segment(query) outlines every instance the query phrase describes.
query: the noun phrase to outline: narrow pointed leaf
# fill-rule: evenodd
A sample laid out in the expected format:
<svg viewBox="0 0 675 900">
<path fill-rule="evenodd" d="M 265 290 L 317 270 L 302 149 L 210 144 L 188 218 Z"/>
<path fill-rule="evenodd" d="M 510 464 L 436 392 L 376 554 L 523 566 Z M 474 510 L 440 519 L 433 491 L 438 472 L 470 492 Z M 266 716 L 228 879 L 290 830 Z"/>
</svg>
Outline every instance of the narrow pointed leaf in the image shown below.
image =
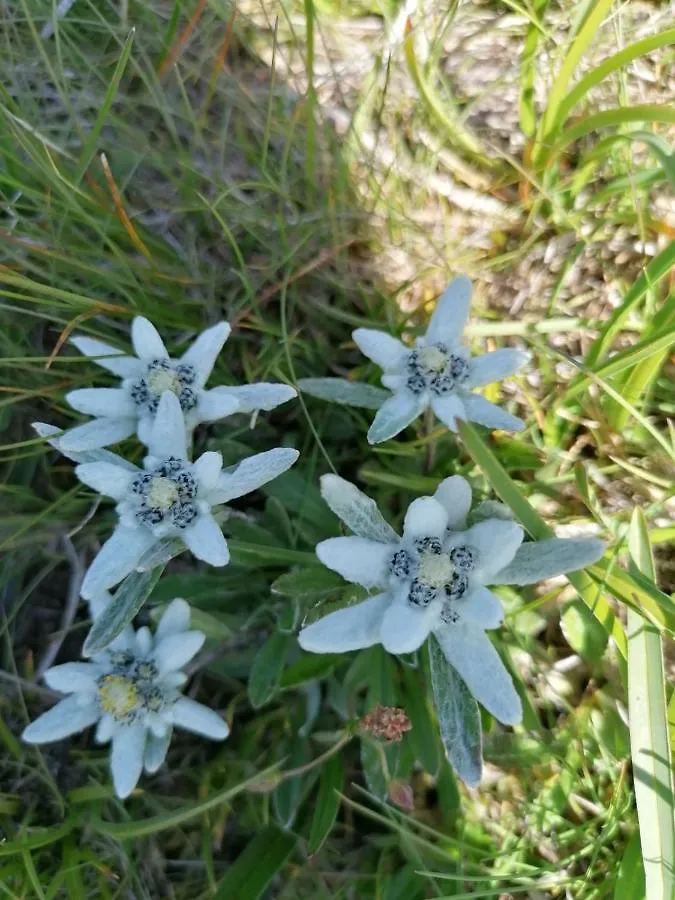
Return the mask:
<svg viewBox="0 0 675 900">
<path fill-rule="evenodd" d="M 345 379 L 325 377 L 299 379 L 298 386 L 302 393 L 321 399 L 348 406 L 376 410 L 392 395 L 389 391 L 366 383 L 349 381 Z"/>
<path fill-rule="evenodd" d="M 602 555 L 604 547 L 601 541 L 594 539 L 563 539 L 553 538 L 547 540 L 528 542 L 521 545 L 517 551 L 512 562 L 499 572 L 495 577 L 496 583 L 503 584 L 526 585 L 569 572 L 577 571 L 597 561 Z"/>
<path fill-rule="evenodd" d="M 82 652 L 84 656 L 90 656 L 103 650 L 130 624 L 147 599 L 157 583 L 163 571 L 164 566 L 159 566 L 151 570 L 132 573 L 125 578 L 113 596 L 108 606 L 94 622 L 85 642 Z"/>
<path fill-rule="evenodd" d="M 470 787 L 476 787 L 480 783 L 482 772 L 482 738 L 480 714 L 478 705 L 461 679 L 452 666 L 448 663 L 442 650 L 435 638 L 431 636 L 429 643 L 431 676 L 434 700 L 439 722 L 442 740 L 447 757 L 458 776 Z"/>
<path fill-rule="evenodd" d="M 386 543 L 397 542 L 399 539 L 396 533 L 383 517 L 374 501 L 351 483 L 335 475 L 324 475 L 321 480 L 321 494 L 332 511 L 359 537 Z"/>
<path fill-rule="evenodd" d="M 336 820 L 341 801 L 339 793 L 342 789 L 344 777 L 344 768 L 341 755 L 335 754 L 322 766 L 318 795 L 310 829 L 308 844 L 310 854 L 316 853 L 320 848 L 330 833 Z"/>
</svg>

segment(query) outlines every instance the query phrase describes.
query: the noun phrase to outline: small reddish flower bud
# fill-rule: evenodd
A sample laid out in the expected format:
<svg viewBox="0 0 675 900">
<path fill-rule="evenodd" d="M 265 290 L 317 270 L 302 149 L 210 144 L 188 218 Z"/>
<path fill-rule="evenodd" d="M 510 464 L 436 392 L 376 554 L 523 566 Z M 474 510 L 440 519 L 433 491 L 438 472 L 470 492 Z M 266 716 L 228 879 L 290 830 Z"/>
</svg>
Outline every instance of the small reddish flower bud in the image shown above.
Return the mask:
<svg viewBox="0 0 675 900">
<path fill-rule="evenodd" d="M 363 716 L 360 722 L 361 729 L 369 732 L 375 737 L 382 739 L 388 742 L 397 742 L 401 740 L 404 733 L 410 730 L 412 726 L 403 708 L 378 705 L 375 709 Z"/>
</svg>

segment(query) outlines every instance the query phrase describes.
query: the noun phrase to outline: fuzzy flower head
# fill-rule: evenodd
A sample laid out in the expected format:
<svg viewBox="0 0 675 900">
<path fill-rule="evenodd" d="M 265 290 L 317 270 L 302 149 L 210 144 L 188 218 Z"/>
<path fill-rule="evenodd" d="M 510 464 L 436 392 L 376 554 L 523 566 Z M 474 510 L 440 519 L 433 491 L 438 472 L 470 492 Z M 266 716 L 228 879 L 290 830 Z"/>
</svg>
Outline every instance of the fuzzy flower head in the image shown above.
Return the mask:
<svg viewBox="0 0 675 900">
<path fill-rule="evenodd" d="M 430 406 L 438 418 L 453 432 L 457 430 L 456 419 L 473 421 L 490 428 L 517 431 L 524 427 L 522 420 L 506 412 L 480 395 L 472 393 L 473 389 L 502 379 L 518 370 L 528 359 L 528 354 L 514 349 L 501 349 L 473 359 L 461 342 L 462 334 L 469 312 L 472 283 L 463 275 L 452 282 L 438 302 L 424 336 L 418 339 L 412 349 L 390 335 L 377 330 L 360 328 L 353 332 L 353 338 L 362 352 L 383 369 L 382 384 L 394 393 L 379 409 L 368 433 L 368 439 L 371 444 L 383 442 L 398 434 Z"/>
<path fill-rule="evenodd" d="M 484 631 L 499 627 L 503 618 L 502 600 L 486 586 L 498 584 L 528 584 L 596 562 L 603 550 L 600 540 L 552 540 L 523 543 L 523 528 L 509 519 L 491 516 L 467 525 L 471 504 L 471 488 L 460 475 L 444 479 L 433 496 L 417 498 L 406 511 L 402 538 L 384 520 L 374 503 L 346 480 L 328 474 L 322 478 L 322 494 L 335 513 L 355 532 L 355 536 L 331 538 L 317 544 L 316 554 L 323 563 L 349 581 L 369 589 L 375 594 L 360 603 L 335 611 L 302 629 L 298 638 L 303 649 L 318 653 L 354 650 L 380 643 L 390 652 L 398 654 L 416 651 L 433 631 L 447 659 L 475 697 L 499 720 L 510 725 L 521 720 L 521 705 L 511 678 Z"/>
<path fill-rule="evenodd" d="M 86 662 L 67 663 L 50 668 L 45 673 L 45 680 L 50 688 L 68 695 L 26 727 L 22 736 L 24 741 L 34 744 L 48 743 L 66 738 L 96 723 L 96 740 L 100 743 L 112 742 L 111 767 L 115 792 L 122 799 L 133 791 L 144 768 L 147 773 L 155 773 L 164 762 L 175 726 L 215 740 L 224 740 L 230 732 L 227 723 L 211 709 L 180 694 L 188 678 L 181 670 L 201 648 L 206 636 L 200 631 L 190 629 L 190 607 L 183 599 L 176 599 L 170 603 L 160 621 L 155 634 L 145 627 L 136 631 L 128 626 L 106 650 Z M 109 596 L 101 595 L 90 605 L 100 613 L 110 600 Z"/>
<path fill-rule="evenodd" d="M 178 398 L 173 392 L 165 391 L 161 398 L 148 440 L 148 453 L 141 469 L 112 454 L 108 454 L 106 461 L 81 463 L 75 470 L 77 477 L 91 488 L 116 500 L 119 523 L 88 569 L 81 588 L 82 596 L 89 600 L 116 584 L 137 567 L 143 556 L 160 542 L 168 538 L 178 539 L 198 558 L 214 566 L 225 566 L 229 560 L 228 545 L 214 516 L 215 507 L 251 492 L 288 469 L 299 456 L 295 449 L 277 448 L 245 459 L 232 471 L 224 471 L 221 453 L 206 451 L 193 464 L 188 458 L 184 417 Z"/>
<path fill-rule="evenodd" d="M 146 318 L 138 316 L 132 321 L 131 336 L 135 356 L 121 355 L 117 349 L 101 341 L 83 336 L 73 338 L 72 343 L 84 354 L 93 358 L 96 363 L 122 379 L 119 388 L 88 388 L 71 391 L 66 396 L 67 402 L 79 412 L 93 416 L 94 420 L 68 430 L 60 439 L 65 450 L 80 451 L 101 447 L 118 442 L 135 433 L 143 443 L 148 444 L 162 394 L 170 390 L 177 398 L 183 413 L 188 437 L 199 423 L 212 422 L 236 413 L 269 410 L 297 395 L 295 389 L 283 384 L 260 384 L 206 389 L 205 385 L 231 329 L 227 322 L 220 322 L 201 333 L 180 359 L 171 359 L 156 328 Z"/>
</svg>

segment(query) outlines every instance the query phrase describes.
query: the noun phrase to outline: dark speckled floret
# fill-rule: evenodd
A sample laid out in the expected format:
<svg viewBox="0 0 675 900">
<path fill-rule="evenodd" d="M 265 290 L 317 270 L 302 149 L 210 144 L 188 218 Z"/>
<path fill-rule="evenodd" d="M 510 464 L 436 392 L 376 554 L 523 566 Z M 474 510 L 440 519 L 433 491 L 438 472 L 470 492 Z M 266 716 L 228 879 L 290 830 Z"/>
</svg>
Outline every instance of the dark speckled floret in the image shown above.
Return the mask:
<svg viewBox="0 0 675 900">
<path fill-rule="evenodd" d="M 461 572 L 467 572 L 472 571 L 475 567 L 477 557 L 477 553 L 474 548 L 467 546 L 459 546 L 452 549 L 450 553 L 450 559 L 456 569 Z"/>
<path fill-rule="evenodd" d="M 442 551 L 442 546 L 440 540 L 434 537 L 424 537 L 416 539 L 415 544 L 416 549 L 421 553 L 425 552 L 429 552 L 436 555 L 440 555 Z"/>
<path fill-rule="evenodd" d="M 173 476 L 183 471 L 184 462 L 178 458 L 171 456 L 162 461 L 154 470 L 153 474 L 171 478 L 175 481 L 176 480 Z"/>
<path fill-rule="evenodd" d="M 410 576 L 412 569 L 412 560 L 410 556 L 405 550 L 401 549 L 395 553 L 391 560 L 390 566 L 392 574 L 398 578 L 404 578 Z"/>
<path fill-rule="evenodd" d="M 437 590 L 415 579 L 411 584 L 408 599 L 410 603 L 416 606 L 427 606 L 436 596 Z"/>
<path fill-rule="evenodd" d="M 190 501 L 185 502 L 179 502 L 173 505 L 170 510 L 173 523 L 180 528 L 184 528 L 191 524 L 198 515 L 198 511 L 195 504 Z"/>
<path fill-rule="evenodd" d="M 446 602 L 441 612 L 441 618 L 444 623 L 449 624 L 456 624 L 461 618 L 457 610 L 450 604 Z"/>
<path fill-rule="evenodd" d="M 467 576 L 459 572 L 455 572 L 449 582 L 445 584 L 445 592 L 448 599 L 452 601 L 460 599 L 465 594 L 468 587 L 468 580 Z"/>
</svg>

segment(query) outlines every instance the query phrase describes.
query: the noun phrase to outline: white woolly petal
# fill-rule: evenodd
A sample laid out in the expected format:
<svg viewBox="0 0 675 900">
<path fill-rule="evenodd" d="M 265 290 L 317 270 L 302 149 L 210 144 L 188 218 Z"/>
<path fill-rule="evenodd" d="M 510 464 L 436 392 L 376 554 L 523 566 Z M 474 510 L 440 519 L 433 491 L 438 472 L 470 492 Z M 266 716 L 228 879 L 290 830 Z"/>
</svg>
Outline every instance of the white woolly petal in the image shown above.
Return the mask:
<svg viewBox="0 0 675 900">
<path fill-rule="evenodd" d="M 123 799 L 129 796 L 136 786 L 142 771 L 147 731 L 144 724 L 138 722 L 133 724 L 120 727 L 112 737 L 111 769 L 115 791 L 118 797 Z"/>
<path fill-rule="evenodd" d="M 135 632 L 135 648 L 134 655 L 140 658 L 143 658 L 149 655 L 153 645 L 153 636 L 149 626 L 143 626 Z"/>
<path fill-rule="evenodd" d="M 386 333 L 378 330 L 363 328 L 358 328 L 351 334 L 361 352 L 388 373 L 396 372 L 404 366 L 410 352 L 401 341 Z"/>
<path fill-rule="evenodd" d="M 177 671 L 173 671 L 166 674 L 162 679 L 162 686 L 168 688 L 181 688 L 186 684 L 189 679 L 185 673 Z"/>
<path fill-rule="evenodd" d="M 425 407 L 425 402 L 407 390 L 393 395 L 385 401 L 377 412 L 368 432 L 367 437 L 369 443 L 374 444 L 381 443 L 397 435 L 419 416 Z"/>
<path fill-rule="evenodd" d="M 381 624 L 385 611 L 391 603 L 391 594 L 383 593 L 348 607 L 336 610 L 319 620 L 302 629 L 298 636 L 299 645 L 306 651 L 316 653 L 338 653 L 361 649 L 378 643 Z"/>
<path fill-rule="evenodd" d="M 405 515 L 403 531 L 406 538 L 425 537 L 429 536 L 443 538 L 448 525 L 448 514 L 444 506 L 434 497 L 419 497 L 411 503 Z"/>
<path fill-rule="evenodd" d="M 66 452 L 82 452 L 96 449 L 125 440 L 136 431 L 136 417 L 114 418 L 101 417 L 65 431 L 58 440 L 60 449 Z"/>
<path fill-rule="evenodd" d="M 181 362 L 192 365 L 197 373 L 197 384 L 202 387 L 211 373 L 219 354 L 231 331 L 229 323 L 223 321 L 203 331 L 196 339 L 182 357 Z"/>
<path fill-rule="evenodd" d="M 147 735 L 144 758 L 144 768 L 146 773 L 153 774 L 157 772 L 164 762 L 169 748 L 172 737 L 172 731 L 169 727 L 163 736 L 159 737 L 152 733 Z"/>
<path fill-rule="evenodd" d="M 180 728 L 206 737 L 215 740 L 224 740 L 229 734 L 229 727 L 223 718 L 207 707 L 189 698 L 182 697 L 172 706 L 172 717 L 175 725 Z"/>
<path fill-rule="evenodd" d="M 425 344 L 440 342 L 448 344 L 457 344 L 461 338 L 469 313 L 471 297 L 471 282 L 466 276 L 458 276 L 449 285 L 438 301 L 431 318 L 425 337 Z"/>
<path fill-rule="evenodd" d="M 26 727 L 23 732 L 22 738 L 26 743 L 37 744 L 48 743 L 64 739 L 86 728 L 96 722 L 99 717 L 99 710 L 93 699 L 89 702 L 82 704 L 82 695 L 74 694 L 65 698 Z"/>
<path fill-rule="evenodd" d="M 99 721 L 96 730 L 95 739 L 97 743 L 102 744 L 106 743 L 111 740 L 119 727 L 114 718 L 108 714 L 104 714 Z"/>
<path fill-rule="evenodd" d="M 148 362 L 155 360 L 168 358 L 168 353 L 164 344 L 159 334 L 154 326 L 149 320 L 141 316 L 136 316 L 132 322 L 131 331 L 131 337 L 134 350 L 139 359 Z"/>
<path fill-rule="evenodd" d="M 246 385 L 214 388 L 213 390 L 218 392 L 219 396 L 229 396 L 238 402 L 238 411 L 242 413 L 251 413 L 258 410 L 269 411 L 297 396 L 296 390 L 289 385 L 273 383 L 256 383 Z"/>
<path fill-rule="evenodd" d="M 431 399 L 431 406 L 435 414 L 453 433 L 457 431 L 458 427 L 457 420 L 467 420 L 467 414 L 464 402 L 455 394 L 448 394 L 443 396 L 433 396 Z"/>
<path fill-rule="evenodd" d="M 404 388 L 407 384 L 408 376 L 404 374 L 403 375 L 395 374 L 384 374 L 380 379 L 383 386 L 394 392 L 396 392 Z"/>
<path fill-rule="evenodd" d="M 477 587 L 469 592 L 461 599 L 456 602 L 455 608 L 461 617 L 461 621 L 472 623 L 484 629 L 493 629 L 499 627 L 502 623 L 504 616 L 503 606 L 499 597 L 484 587 Z"/>
<path fill-rule="evenodd" d="M 143 554 L 157 542 L 157 538 L 146 528 L 128 528 L 118 526 L 96 556 L 86 573 L 81 588 L 81 596 L 89 600 L 116 584 L 133 570 Z"/>
<path fill-rule="evenodd" d="M 384 615 L 380 631 L 380 639 L 387 652 L 398 654 L 414 652 L 424 643 L 433 627 L 437 624 L 439 616 L 439 605 L 437 601 L 433 601 L 425 607 L 416 606 L 408 602 L 406 592 L 401 592 L 390 605 Z"/>
<path fill-rule="evenodd" d="M 96 690 L 96 681 L 102 672 L 98 666 L 84 662 L 71 662 L 51 667 L 44 672 L 44 680 L 50 688 L 61 693 L 92 692 Z"/>
<path fill-rule="evenodd" d="M 467 545 L 479 551 L 472 576 L 484 584 L 494 583 L 492 578 L 511 561 L 523 540 L 524 534 L 522 527 L 513 521 L 494 519 L 488 519 L 475 524 L 465 532 L 451 533 L 448 538 L 448 546 L 453 547 Z"/>
<path fill-rule="evenodd" d="M 466 524 L 466 519 L 471 507 L 472 491 L 467 480 L 458 475 L 445 478 L 439 485 L 433 496 L 445 509 L 448 516 L 448 528 L 455 530 L 464 528 Z"/>
<path fill-rule="evenodd" d="M 529 354 L 520 350 L 509 348 L 503 348 L 471 359 L 469 376 L 462 386 L 466 388 L 472 388 L 489 384 L 501 380 L 517 371 L 529 360 Z"/>
<path fill-rule="evenodd" d="M 213 422 L 229 416 L 241 410 L 238 401 L 230 393 L 228 388 L 217 387 L 200 394 L 197 409 L 197 417 L 200 422 Z"/>
<path fill-rule="evenodd" d="M 519 418 L 509 413 L 480 395 L 476 394 L 466 394 L 463 398 L 466 414 L 465 419 L 472 421 L 489 428 L 514 432 L 520 431 L 525 427 L 525 423 Z"/>
<path fill-rule="evenodd" d="M 149 455 L 162 459 L 172 455 L 182 460 L 187 460 L 186 428 L 185 422 L 179 399 L 172 391 L 165 391 L 161 397 L 153 423 L 150 438 L 148 445 Z"/>
<path fill-rule="evenodd" d="M 211 514 L 202 514 L 189 526 L 183 530 L 181 536 L 185 544 L 196 557 L 214 566 L 220 567 L 226 565 L 229 561 L 230 556 L 228 546 L 219 526 Z"/>
<path fill-rule="evenodd" d="M 155 641 L 161 641 L 164 637 L 186 631 L 189 627 L 191 615 L 190 605 L 183 598 L 176 598 L 167 606 L 160 620 L 155 633 Z"/>
<path fill-rule="evenodd" d="M 355 582 L 367 588 L 385 585 L 387 577 L 387 567 L 396 549 L 396 545 L 382 543 L 355 536 L 328 538 L 316 545 L 316 554 L 321 562 L 350 582 Z"/>
<path fill-rule="evenodd" d="M 200 456 L 194 463 L 192 469 L 192 473 L 196 478 L 199 484 L 201 494 L 213 489 L 217 483 L 223 467 L 223 461 L 221 453 L 214 451 L 207 451 Z"/>
<path fill-rule="evenodd" d="M 522 719 L 522 705 L 509 674 L 492 644 L 481 628 L 467 624 L 465 625 L 445 625 L 436 630 L 435 634 L 448 661 L 456 670 L 477 701 L 502 723 L 511 725 L 518 724 Z"/>
<path fill-rule="evenodd" d="M 604 544 L 599 540 L 592 538 L 566 539 L 553 538 L 548 540 L 525 542 L 518 548 L 511 562 L 493 576 L 494 584 L 510 584 L 521 585 L 530 584 L 565 573 L 575 571 L 595 563 L 604 553 Z"/>
<path fill-rule="evenodd" d="M 249 493 L 257 489 L 289 469 L 297 459 L 299 455 L 297 450 L 289 448 L 277 448 L 246 458 L 239 463 L 234 471 L 224 472 L 220 475 L 216 486 L 206 499 L 213 505 L 224 503 Z"/>
<path fill-rule="evenodd" d="M 127 469 L 108 462 L 82 463 L 75 468 L 75 473 L 78 479 L 97 492 L 113 498 L 119 501 L 128 494 L 135 477 L 135 473 Z"/>
<path fill-rule="evenodd" d="M 122 355 L 122 351 L 99 340 L 83 336 L 76 336 L 69 340 L 83 355 L 94 358 L 95 363 L 122 378 L 133 378 L 140 377 L 144 371 L 144 364 L 135 357 Z"/>
<path fill-rule="evenodd" d="M 127 391 L 121 388 L 85 388 L 71 391 L 66 394 L 65 399 L 72 408 L 84 414 L 98 417 L 115 418 L 135 418 L 138 412 L 138 408 Z"/>
<path fill-rule="evenodd" d="M 196 655 L 203 645 L 205 640 L 205 635 L 202 631 L 192 630 L 168 635 L 157 642 L 152 654 L 159 670 L 160 677 L 170 672 L 180 669 Z"/>
</svg>

